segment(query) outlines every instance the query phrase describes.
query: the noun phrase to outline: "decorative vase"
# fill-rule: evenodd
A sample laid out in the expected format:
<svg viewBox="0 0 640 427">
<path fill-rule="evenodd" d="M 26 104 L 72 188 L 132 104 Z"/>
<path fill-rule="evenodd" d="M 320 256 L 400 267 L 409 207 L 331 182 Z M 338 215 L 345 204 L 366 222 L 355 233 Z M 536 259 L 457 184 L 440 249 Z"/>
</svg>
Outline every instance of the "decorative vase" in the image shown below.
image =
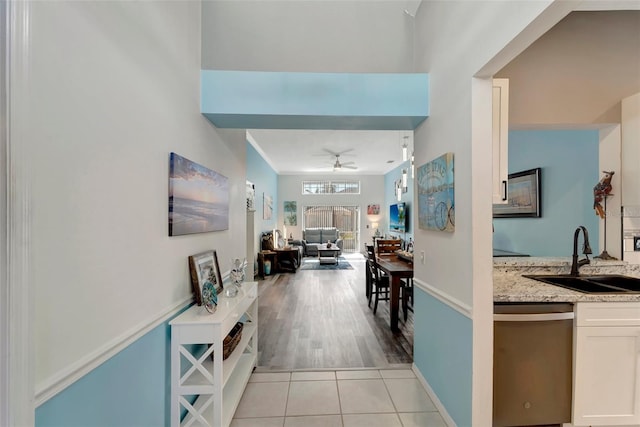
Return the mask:
<svg viewBox="0 0 640 427">
<path fill-rule="evenodd" d="M 224 296 L 230 298 L 236 297 L 238 293 L 239 292 L 238 287 L 235 283 L 232 282 L 224 286 L 223 293 L 224 291 Z"/>
<path fill-rule="evenodd" d="M 231 260 L 230 281 L 240 288 L 245 279 L 246 258 L 241 259 L 239 258 L 235 258 Z"/>
<path fill-rule="evenodd" d="M 212 282 L 207 281 L 203 284 L 202 293 L 202 299 L 203 305 L 208 313 L 213 313 L 216 311 L 218 299 L 217 296 L 217 292 Z"/>
<path fill-rule="evenodd" d="M 224 287 L 224 295 L 227 297 L 235 297 L 238 293 L 241 286 L 245 278 L 246 259 L 234 258 L 236 259 L 231 259 L 230 282 L 227 286 Z"/>
<path fill-rule="evenodd" d="M 271 271 L 271 261 L 269 260 L 265 260 L 264 263 L 264 274 L 266 275 L 270 275 Z"/>
</svg>

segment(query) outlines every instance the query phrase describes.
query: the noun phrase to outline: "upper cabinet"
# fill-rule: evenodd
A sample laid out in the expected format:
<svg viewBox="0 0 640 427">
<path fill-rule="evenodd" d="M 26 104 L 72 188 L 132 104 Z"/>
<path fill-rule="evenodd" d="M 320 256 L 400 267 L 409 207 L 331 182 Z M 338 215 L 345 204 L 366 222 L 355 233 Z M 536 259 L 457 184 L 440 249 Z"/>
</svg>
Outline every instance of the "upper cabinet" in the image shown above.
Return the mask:
<svg viewBox="0 0 640 427">
<path fill-rule="evenodd" d="M 492 125 L 493 137 L 492 147 L 493 151 L 493 204 L 506 204 L 508 199 L 507 189 L 508 171 L 508 122 L 509 108 L 508 104 L 509 96 L 509 79 L 493 79 L 493 100 L 492 104 L 493 112 L 493 123 Z"/>
</svg>

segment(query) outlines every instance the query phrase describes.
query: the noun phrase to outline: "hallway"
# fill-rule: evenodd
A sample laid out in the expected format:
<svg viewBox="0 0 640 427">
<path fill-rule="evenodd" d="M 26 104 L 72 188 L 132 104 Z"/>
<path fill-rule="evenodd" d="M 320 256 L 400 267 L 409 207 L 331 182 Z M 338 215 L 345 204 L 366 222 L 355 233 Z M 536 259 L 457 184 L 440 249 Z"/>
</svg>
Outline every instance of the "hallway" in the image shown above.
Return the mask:
<svg viewBox="0 0 640 427">
<path fill-rule="evenodd" d="M 406 323 L 401 313 L 400 332 L 394 333 L 390 330 L 388 303 L 380 301 L 376 315 L 367 305 L 365 294 L 365 259 L 360 253 L 343 255 L 353 268 L 345 270 L 310 270 L 300 269 L 295 273 L 276 274 L 259 281 L 259 320 L 258 369 L 262 371 L 277 370 L 368 368 L 386 369 L 406 366 L 413 362 L 413 313 L 409 313 Z"/>
</svg>

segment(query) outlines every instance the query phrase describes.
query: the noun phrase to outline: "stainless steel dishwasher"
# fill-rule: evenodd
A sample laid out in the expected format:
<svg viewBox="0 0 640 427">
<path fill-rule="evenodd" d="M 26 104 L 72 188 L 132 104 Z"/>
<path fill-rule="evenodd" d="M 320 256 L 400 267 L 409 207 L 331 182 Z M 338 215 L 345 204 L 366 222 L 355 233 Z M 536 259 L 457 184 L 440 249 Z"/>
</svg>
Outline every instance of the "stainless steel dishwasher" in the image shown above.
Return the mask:
<svg viewBox="0 0 640 427">
<path fill-rule="evenodd" d="M 535 426 L 571 423 L 573 322 L 574 314 L 572 304 L 562 303 L 495 303 L 494 311 L 493 427 L 516 426 Z"/>
</svg>

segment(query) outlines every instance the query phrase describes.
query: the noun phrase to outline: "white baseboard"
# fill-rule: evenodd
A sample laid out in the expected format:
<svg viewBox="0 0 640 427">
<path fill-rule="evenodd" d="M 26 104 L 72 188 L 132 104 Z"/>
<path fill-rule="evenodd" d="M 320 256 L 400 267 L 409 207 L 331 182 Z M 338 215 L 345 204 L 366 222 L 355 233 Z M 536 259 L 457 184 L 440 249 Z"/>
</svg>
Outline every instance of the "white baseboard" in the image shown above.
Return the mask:
<svg viewBox="0 0 640 427">
<path fill-rule="evenodd" d="M 414 363 L 412 365 L 412 369 L 416 376 L 419 381 L 435 405 L 446 424 L 450 427 L 457 427 L 455 422 L 448 413 L 445 407 L 431 387 L 423 376 Z"/>
</svg>

